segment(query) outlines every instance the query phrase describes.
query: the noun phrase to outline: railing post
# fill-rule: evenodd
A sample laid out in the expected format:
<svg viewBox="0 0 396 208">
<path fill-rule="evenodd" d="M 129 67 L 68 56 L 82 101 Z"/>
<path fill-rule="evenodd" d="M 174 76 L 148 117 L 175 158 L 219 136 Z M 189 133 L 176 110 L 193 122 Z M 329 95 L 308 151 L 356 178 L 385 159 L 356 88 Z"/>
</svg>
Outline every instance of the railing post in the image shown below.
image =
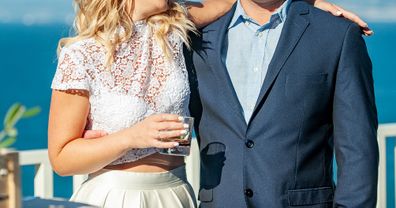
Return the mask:
<svg viewBox="0 0 396 208">
<path fill-rule="evenodd" d="M 386 140 L 386 136 L 384 135 L 384 131 L 383 127 L 379 126 L 378 131 L 378 135 L 379 155 L 379 174 L 378 181 L 377 208 L 386 208 Z"/>
<path fill-rule="evenodd" d="M 21 166 L 31 165 L 35 165 L 34 188 L 34 195 L 39 197 L 48 198 L 53 198 L 53 173 L 48 156 L 47 150 L 33 150 L 29 151 L 19 151 L 20 161 Z"/>
<path fill-rule="evenodd" d="M 386 171 L 387 173 L 386 164 L 386 157 L 387 159 L 386 150 L 386 142 L 389 137 L 393 137 L 396 136 L 396 124 L 383 124 L 379 126 L 378 131 L 378 140 L 380 156 L 379 169 L 378 191 L 377 200 L 378 198 L 377 207 L 378 208 L 387 208 L 387 178 Z M 392 155 L 395 159 L 396 153 L 396 152 Z M 396 177 L 394 176 L 389 176 L 392 177 Z"/>
<path fill-rule="evenodd" d="M 394 161 L 394 171 L 396 174 L 396 158 Z M 395 159 L 396 157 L 396 146 L 394 149 L 394 155 L 393 155 Z M 395 193 L 394 197 L 396 200 L 396 190 L 395 192 L 394 195 Z M 393 187 L 396 187 L 396 180 L 393 182 L 395 182 L 395 186 Z"/>
<path fill-rule="evenodd" d="M 49 198 L 53 197 L 53 172 L 51 168 L 50 164 L 43 163 L 39 165 L 35 165 L 34 189 L 34 195 L 40 197 L 45 198 Z"/>
</svg>

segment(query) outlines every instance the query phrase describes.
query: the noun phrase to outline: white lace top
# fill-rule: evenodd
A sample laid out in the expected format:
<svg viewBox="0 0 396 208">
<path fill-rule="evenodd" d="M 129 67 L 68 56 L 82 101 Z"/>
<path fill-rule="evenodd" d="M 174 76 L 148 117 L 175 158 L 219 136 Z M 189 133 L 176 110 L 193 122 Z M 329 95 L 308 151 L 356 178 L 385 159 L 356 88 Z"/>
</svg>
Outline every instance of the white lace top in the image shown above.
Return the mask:
<svg viewBox="0 0 396 208">
<path fill-rule="evenodd" d="M 184 60 L 182 38 L 173 33 L 169 35 L 169 41 L 172 48 L 173 60 L 168 61 L 159 45 L 155 40 L 146 22 L 138 22 L 131 39 L 120 46 L 116 52 L 116 57 L 111 69 L 105 69 L 105 48 L 93 39 L 82 40 L 62 49 L 59 58 L 58 65 L 51 88 L 59 90 L 78 89 L 87 90 L 89 93 L 90 111 L 88 119 L 87 129 L 102 130 L 111 133 L 127 128 L 142 120 L 149 115 L 157 113 L 168 113 L 188 116 L 189 89 L 188 76 Z M 155 148 L 148 149 L 133 149 L 110 165 L 120 164 L 137 160 L 157 152 Z"/>
</svg>

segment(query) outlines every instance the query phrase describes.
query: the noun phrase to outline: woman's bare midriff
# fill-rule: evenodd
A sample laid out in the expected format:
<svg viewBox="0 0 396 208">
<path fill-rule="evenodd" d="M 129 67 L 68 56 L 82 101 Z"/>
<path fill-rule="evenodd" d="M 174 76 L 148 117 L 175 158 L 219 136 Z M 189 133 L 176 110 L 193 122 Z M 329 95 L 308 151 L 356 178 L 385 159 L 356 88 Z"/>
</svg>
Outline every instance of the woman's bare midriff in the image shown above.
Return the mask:
<svg viewBox="0 0 396 208">
<path fill-rule="evenodd" d="M 184 157 L 164 155 L 157 153 L 152 155 L 151 155 L 136 161 L 128 163 L 110 166 L 107 166 L 103 169 L 110 170 L 118 170 L 134 172 L 165 172 L 176 168 L 184 165 Z"/>
</svg>

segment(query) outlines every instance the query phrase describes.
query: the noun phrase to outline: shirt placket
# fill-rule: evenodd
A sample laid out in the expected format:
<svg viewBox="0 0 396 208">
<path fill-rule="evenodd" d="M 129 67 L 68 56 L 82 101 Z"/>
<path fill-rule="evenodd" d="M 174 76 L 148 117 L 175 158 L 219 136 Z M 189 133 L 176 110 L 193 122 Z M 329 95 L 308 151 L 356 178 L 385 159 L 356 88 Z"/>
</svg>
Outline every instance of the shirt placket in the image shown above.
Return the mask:
<svg viewBox="0 0 396 208">
<path fill-rule="evenodd" d="M 261 88 L 262 70 L 264 54 L 265 36 L 265 31 L 262 31 L 258 25 L 254 25 L 255 29 L 253 34 L 251 46 L 254 53 L 251 57 L 248 71 L 250 80 L 247 84 L 246 95 L 247 95 L 246 100 L 246 119 L 248 120 L 253 112 L 259 93 Z"/>
</svg>

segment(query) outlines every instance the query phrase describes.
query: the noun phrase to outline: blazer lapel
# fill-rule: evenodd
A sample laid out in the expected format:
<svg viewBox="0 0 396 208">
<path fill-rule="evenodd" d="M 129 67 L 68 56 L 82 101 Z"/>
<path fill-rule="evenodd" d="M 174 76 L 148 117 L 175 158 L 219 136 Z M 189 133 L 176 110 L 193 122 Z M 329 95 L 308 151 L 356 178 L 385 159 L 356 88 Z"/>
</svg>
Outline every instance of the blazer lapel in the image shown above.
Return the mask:
<svg viewBox="0 0 396 208">
<path fill-rule="evenodd" d="M 279 73 L 296 46 L 309 25 L 309 22 L 306 16 L 309 12 L 309 7 L 305 3 L 296 1 L 298 2 L 292 2 L 290 6 L 288 15 L 278 44 L 273 57 L 269 66 L 267 74 L 264 81 L 252 116 L 250 120 L 252 120 L 257 112 L 260 108 L 261 104 L 265 99 L 264 99 L 270 90 Z"/>
<path fill-rule="evenodd" d="M 236 115 L 246 123 L 243 114 L 243 110 L 238 98 L 225 64 L 222 60 L 222 49 L 223 45 L 227 32 L 228 27 L 234 14 L 236 8 L 236 4 L 234 4 L 233 8 L 224 16 L 220 19 L 216 23 L 209 26 L 203 30 L 203 41 L 205 45 L 208 44 L 205 50 L 207 57 L 208 63 L 212 69 L 217 79 L 219 89 L 217 89 L 222 91 L 223 100 L 222 103 L 227 103 L 230 108 L 232 108 Z"/>
</svg>

